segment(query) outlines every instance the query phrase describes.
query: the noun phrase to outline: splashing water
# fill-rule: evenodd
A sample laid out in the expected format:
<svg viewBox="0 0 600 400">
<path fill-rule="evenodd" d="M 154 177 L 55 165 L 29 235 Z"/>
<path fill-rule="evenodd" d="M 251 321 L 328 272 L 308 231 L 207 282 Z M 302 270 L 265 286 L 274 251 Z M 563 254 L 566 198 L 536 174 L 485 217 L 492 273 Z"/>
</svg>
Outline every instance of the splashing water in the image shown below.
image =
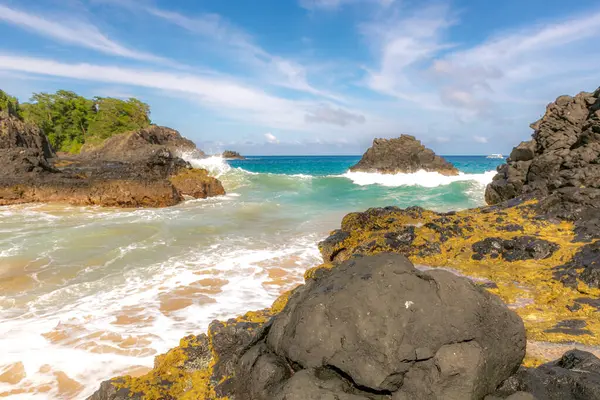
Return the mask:
<svg viewBox="0 0 600 400">
<path fill-rule="evenodd" d="M 154 356 L 176 346 L 180 337 L 205 331 L 211 320 L 226 318 L 268 306 L 280 293 L 301 283 L 303 272 L 321 261 L 316 244 L 338 226 L 344 214 L 369 207 L 392 205 L 403 206 L 417 205 L 438 210 L 457 209 L 482 205 L 484 185 L 491 180 L 495 166 L 484 159 L 451 160 L 465 173 L 457 177 L 442 177 L 428 174 L 396 176 L 362 175 L 345 173 L 358 157 L 257 157 L 242 161 L 226 161 L 219 157 L 200 159 L 186 158 L 194 167 L 206 169 L 224 182 L 228 195 L 217 198 L 189 201 L 174 207 L 162 209 L 128 210 L 38 204 L 0 208 L 0 395 L 13 399 L 80 399 L 90 395 L 103 380 L 125 373 L 142 374 L 152 366 Z"/>
</svg>

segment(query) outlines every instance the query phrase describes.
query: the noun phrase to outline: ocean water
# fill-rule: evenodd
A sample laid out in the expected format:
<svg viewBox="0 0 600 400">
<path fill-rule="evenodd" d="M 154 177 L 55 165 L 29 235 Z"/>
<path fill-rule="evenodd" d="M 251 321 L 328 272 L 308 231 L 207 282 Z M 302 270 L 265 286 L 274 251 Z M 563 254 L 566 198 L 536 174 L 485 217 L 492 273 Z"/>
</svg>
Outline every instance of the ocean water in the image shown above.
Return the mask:
<svg viewBox="0 0 600 400">
<path fill-rule="evenodd" d="M 360 157 L 251 157 L 242 161 L 228 161 L 215 157 L 202 160 L 190 160 L 195 167 L 206 168 L 221 179 L 228 195 L 204 200 L 194 200 L 166 209 L 129 210 L 42 204 L 0 207 L 0 396 L 12 399 L 81 399 L 92 393 L 102 380 L 124 373 L 142 374 L 152 366 L 154 356 L 175 347 L 182 336 L 204 332 L 210 322 L 268 306 L 281 293 L 301 283 L 304 270 L 321 262 L 316 244 L 339 226 L 341 219 L 346 213 L 376 206 L 396 205 L 402 207 L 417 205 L 441 211 L 461 209 L 482 205 L 485 186 L 502 160 L 466 157 L 446 157 L 462 171 L 459 177 L 445 177 L 435 173 L 389 175 L 349 173 L 348 168 L 358 161 Z"/>
</svg>

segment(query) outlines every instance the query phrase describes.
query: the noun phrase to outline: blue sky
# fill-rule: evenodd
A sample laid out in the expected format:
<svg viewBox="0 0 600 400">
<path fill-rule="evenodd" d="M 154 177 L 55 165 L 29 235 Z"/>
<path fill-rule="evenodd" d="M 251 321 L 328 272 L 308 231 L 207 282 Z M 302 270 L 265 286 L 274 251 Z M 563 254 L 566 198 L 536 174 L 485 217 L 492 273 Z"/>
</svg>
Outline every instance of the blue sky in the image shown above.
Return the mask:
<svg viewBox="0 0 600 400">
<path fill-rule="evenodd" d="M 569 2 L 554 0 L 456 0 L 452 1 L 400 0 L 21 0 L 0 0 L 0 88 L 26 101 L 33 92 L 67 89 L 88 96 L 138 97 L 151 105 L 153 122 L 177 129 L 210 153 L 232 148 L 246 154 L 361 154 L 375 137 L 393 137 L 405 133 L 413 134 L 441 154 L 471 154 L 506 153 L 520 141 L 530 137 L 529 125 L 543 114 L 546 104 L 560 95 L 595 90 L 600 84 L 600 3 L 596 0 Z"/>
</svg>

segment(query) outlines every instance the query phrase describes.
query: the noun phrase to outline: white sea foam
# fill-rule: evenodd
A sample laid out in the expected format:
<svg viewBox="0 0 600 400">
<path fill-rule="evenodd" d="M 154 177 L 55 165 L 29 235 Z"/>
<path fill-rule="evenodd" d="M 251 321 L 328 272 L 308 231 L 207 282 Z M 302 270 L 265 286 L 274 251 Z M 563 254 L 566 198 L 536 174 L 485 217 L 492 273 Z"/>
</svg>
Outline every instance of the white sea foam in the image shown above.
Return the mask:
<svg viewBox="0 0 600 400">
<path fill-rule="evenodd" d="M 34 387 L 51 383 L 52 391 L 37 395 L 31 394 L 11 396 L 10 399 L 48 399 L 61 398 L 52 373 L 40 373 L 42 366 L 51 364 L 53 371 L 61 371 L 84 385 L 84 390 L 76 398 L 85 398 L 97 388 L 98 383 L 135 365 L 152 366 L 154 355 L 164 352 L 175 345 L 182 336 L 205 331 L 210 321 L 235 316 L 249 310 L 263 308 L 271 304 L 281 290 L 301 283 L 304 269 L 319 262 L 319 253 L 315 245 L 319 238 L 312 234 L 297 237 L 285 244 L 267 244 L 237 239 L 187 251 L 146 267 L 128 268 L 119 273 L 117 268 L 109 268 L 115 261 L 133 252 L 144 253 L 159 240 L 147 244 L 133 243 L 117 247 L 115 259 L 108 259 L 100 269 L 112 271 L 93 272 L 95 268 L 85 269 L 84 274 L 97 274 L 97 279 L 83 277 L 68 285 L 38 296 L 27 304 L 28 311 L 17 318 L 9 318 L 4 313 L 0 327 L 0 347 L 4 356 L 0 366 L 22 361 L 27 377 L 17 386 L 0 383 L 0 393 L 18 388 Z M 167 316 L 159 308 L 161 294 L 172 292 L 206 278 L 227 281 L 218 293 L 207 293 L 215 302 L 193 304 Z M 111 335 L 147 337 L 152 343 L 141 347 L 155 350 L 155 354 L 140 356 L 90 352 L 86 345 L 108 345 L 119 348 L 108 340 L 85 338 L 98 332 L 106 332 Z M 115 316 L 125 307 L 141 307 L 144 317 L 154 319 L 147 325 L 114 325 Z M 50 332 L 61 324 L 74 325 L 73 341 L 81 340 L 81 344 L 52 343 L 41 334 Z M 282 264 L 289 260 L 286 265 L 286 287 L 264 285 L 269 279 L 268 269 Z"/>
<path fill-rule="evenodd" d="M 378 185 L 390 187 L 409 186 L 436 187 L 462 181 L 473 181 L 483 185 L 489 184 L 496 173 L 495 171 L 489 171 L 479 174 L 472 174 L 460 173 L 456 176 L 446 176 L 436 172 L 430 172 L 422 170 L 409 174 L 389 174 L 358 172 L 347 172 L 341 176 L 352 180 L 355 184 L 363 186 L 368 185 Z"/>
<path fill-rule="evenodd" d="M 210 174 L 214 176 L 219 177 L 231 171 L 232 168 L 223 157 L 217 156 L 213 156 L 205 158 L 196 158 L 186 154 L 182 154 L 182 158 L 187 161 L 195 168 L 202 168 L 208 170 Z"/>
</svg>

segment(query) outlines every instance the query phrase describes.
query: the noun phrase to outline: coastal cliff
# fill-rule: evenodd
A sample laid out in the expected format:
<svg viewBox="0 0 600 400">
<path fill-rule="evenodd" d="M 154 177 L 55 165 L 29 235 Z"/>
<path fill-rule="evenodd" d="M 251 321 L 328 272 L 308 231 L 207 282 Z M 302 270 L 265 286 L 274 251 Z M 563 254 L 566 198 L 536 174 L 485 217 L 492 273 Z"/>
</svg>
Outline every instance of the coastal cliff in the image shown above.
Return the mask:
<svg viewBox="0 0 600 400">
<path fill-rule="evenodd" d="M 372 147 L 367 150 L 358 163 L 349 169 L 354 172 L 364 172 L 392 174 L 401 173 L 412 173 L 423 170 L 430 172 L 437 172 L 441 174 L 450 176 L 454 175 L 458 175 L 458 170 L 450 163 L 441 157 L 436 155 L 432 150 L 427 148 L 418 140 L 414 136 L 406 135 L 402 135 L 398 138 L 390 139 L 374 139 Z"/>
<path fill-rule="evenodd" d="M 600 200 L 600 88 L 593 93 L 582 92 L 574 97 L 568 96 L 561 96 L 547 106 L 545 114 L 541 119 L 530 126 L 534 130 L 532 140 L 521 143 L 513 149 L 507 162 L 498 169 L 498 173 L 486 190 L 485 197 L 488 204 L 496 204 L 526 194 L 538 197 L 544 197 L 551 195 L 558 197 L 570 196 L 575 192 L 593 202 Z"/>
<path fill-rule="evenodd" d="M 306 284 L 281 296 L 270 309 L 252 312 L 226 322 L 214 321 L 206 334 L 184 338 L 178 347 L 157 358 L 152 372 L 140 377 L 123 377 L 104 382 L 91 400 L 152 399 L 414 399 L 536 399 L 565 400 L 600 399 L 600 359 L 588 352 L 567 349 L 574 347 L 595 349 L 599 346 L 600 244 L 600 204 L 593 185 L 568 186 L 544 183 L 532 191 L 514 186 L 514 195 L 494 197 L 491 206 L 442 214 L 416 207 L 401 209 L 396 207 L 376 208 L 346 215 L 340 227 L 319 245 L 324 263 L 305 272 Z M 536 127 L 556 126 L 544 132 L 547 143 L 558 142 L 572 133 L 571 125 L 552 125 L 556 114 L 572 117 L 572 102 L 559 99 Z M 508 165 L 538 153 L 527 144 L 514 151 Z M 593 140 L 597 132 L 594 124 L 583 139 L 586 154 L 595 159 Z M 488 191 L 500 192 L 507 166 L 503 166 Z M 587 110 L 598 110 L 598 94 L 584 97 Z M 549 353 L 566 352 L 558 360 L 549 362 Z M 587 168 L 591 182 L 595 167 Z"/>
<path fill-rule="evenodd" d="M 161 207 L 174 205 L 182 201 L 184 197 L 203 198 L 225 194 L 223 187 L 217 179 L 208 175 L 207 171 L 195 169 L 178 155 L 184 153 L 199 157 L 204 155 L 191 141 L 182 137 L 178 132 L 168 128 L 152 125 L 146 128 L 113 136 L 81 154 L 56 156 L 47 137 L 39 127 L 23 120 L 18 112 L 18 103 L 11 107 L 5 106 L 0 111 L 0 161 L 4 167 L 0 173 L 0 205 L 7 205 L 37 202 L 55 202 L 79 205 L 97 205 L 115 207 Z"/>
</svg>

